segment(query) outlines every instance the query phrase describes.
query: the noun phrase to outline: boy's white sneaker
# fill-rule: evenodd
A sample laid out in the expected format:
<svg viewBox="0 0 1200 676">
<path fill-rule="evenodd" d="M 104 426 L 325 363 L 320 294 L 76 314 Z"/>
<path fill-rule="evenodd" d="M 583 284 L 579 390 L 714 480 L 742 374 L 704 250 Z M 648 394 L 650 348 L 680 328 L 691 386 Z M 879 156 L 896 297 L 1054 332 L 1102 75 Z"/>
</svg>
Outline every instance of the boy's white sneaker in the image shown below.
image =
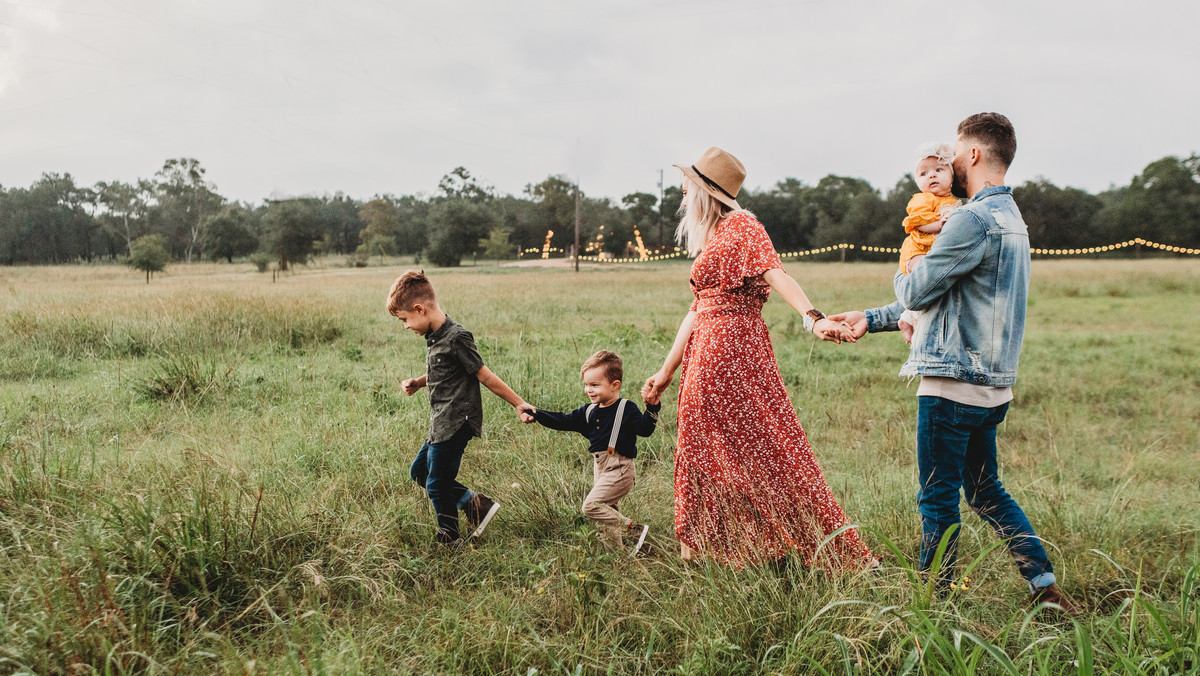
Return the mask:
<svg viewBox="0 0 1200 676">
<path fill-rule="evenodd" d="M 630 556 L 635 558 L 639 553 L 645 543 L 648 530 L 648 525 L 642 524 L 631 523 L 628 529 L 632 533 L 637 533 L 637 539 L 632 548 Z"/>
<path fill-rule="evenodd" d="M 487 496 L 477 492 L 464 508 L 468 524 L 474 528 L 469 537 L 474 538 L 479 537 L 484 531 L 500 508 L 499 504 Z"/>
</svg>

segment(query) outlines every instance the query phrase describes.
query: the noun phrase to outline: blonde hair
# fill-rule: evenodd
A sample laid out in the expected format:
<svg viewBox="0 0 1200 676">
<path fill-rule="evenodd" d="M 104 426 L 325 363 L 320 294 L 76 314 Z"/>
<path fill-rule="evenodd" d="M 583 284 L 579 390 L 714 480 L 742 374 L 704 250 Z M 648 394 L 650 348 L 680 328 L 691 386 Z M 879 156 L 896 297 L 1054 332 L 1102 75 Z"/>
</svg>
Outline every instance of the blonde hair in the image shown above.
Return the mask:
<svg viewBox="0 0 1200 676">
<path fill-rule="evenodd" d="M 693 181 L 685 174 L 683 178 L 683 189 L 687 191 L 689 204 L 686 208 L 681 204 L 678 214 L 682 217 L 675 233 L 677 242 L 686 249 L 691 256 L 697 255 L 712 237 L 721 221 L 735 210 L 716 199 L 706 190 Z"/>
<path fill-rule="evenodd" d="M 581 377 L 585 376 L 588 371 L 601 366 L 605 368 L 605 376 L 610 382 L 621 381 L 623 378 L 623 366 L 621 358 L 613 352 L 605 350 L 601 350 L 596 352 L 583 363 L 580 372 Z"/>
<path fill-rule="evenodd" d="M 389 291 L 386 304 L 388 312 L 393 315 L 401 311 L 410 312 L 415 304 L 420 303 L 424 305 L 436 304 L 436 296 L 432 284 L 425 275 L 423 271 L 413 271 L 409 270 L 394 281 Z"/>
</svg>

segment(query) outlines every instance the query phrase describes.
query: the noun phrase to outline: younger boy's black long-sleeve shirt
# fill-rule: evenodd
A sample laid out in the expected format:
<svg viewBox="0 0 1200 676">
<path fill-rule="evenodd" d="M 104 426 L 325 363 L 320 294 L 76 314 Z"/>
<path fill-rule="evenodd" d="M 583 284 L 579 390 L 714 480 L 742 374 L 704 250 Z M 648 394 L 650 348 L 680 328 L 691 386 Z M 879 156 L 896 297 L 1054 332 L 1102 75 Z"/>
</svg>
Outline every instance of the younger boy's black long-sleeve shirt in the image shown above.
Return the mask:
<svg viewBox="0 0 1200 676">
<path fill-rule="evenodd" d="M 580 433 L 589 439 L 589 452 L 607 452 L 619 401 L 605 407 L 596 406 L 592 412 L 590 424 L 587 419 L 587 411 L 591 403 L 568 413 L 560 413 L 538 409 L 534 416 L 540 424 L 551 429 Z M 614 450 L 623 457 L 636 458 L 636 436 L 648 437 L 655 431 L 661 404 L 647 404 L 645 414 L 632 402 L 627 400 L 619 435 Z"/>
</svg>

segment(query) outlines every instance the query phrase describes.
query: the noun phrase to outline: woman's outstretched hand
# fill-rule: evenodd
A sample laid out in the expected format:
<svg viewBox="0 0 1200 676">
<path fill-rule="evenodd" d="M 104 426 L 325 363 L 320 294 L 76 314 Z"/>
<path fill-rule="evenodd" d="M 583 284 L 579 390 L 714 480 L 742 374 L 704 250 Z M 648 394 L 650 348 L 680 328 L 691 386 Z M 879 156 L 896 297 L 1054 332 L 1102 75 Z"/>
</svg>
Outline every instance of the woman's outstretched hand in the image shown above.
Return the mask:
<svg viewBox="0 0 1200 676">
<path fill-rule="evenodd" d="M 668 387 L 673 379 L 673 374 L 667 374 L 661 371 L 651 376 L 645 383 L 641 391 L 644 403 L 656 404 L 660 402 L 661 393 Z"/>
</svg>

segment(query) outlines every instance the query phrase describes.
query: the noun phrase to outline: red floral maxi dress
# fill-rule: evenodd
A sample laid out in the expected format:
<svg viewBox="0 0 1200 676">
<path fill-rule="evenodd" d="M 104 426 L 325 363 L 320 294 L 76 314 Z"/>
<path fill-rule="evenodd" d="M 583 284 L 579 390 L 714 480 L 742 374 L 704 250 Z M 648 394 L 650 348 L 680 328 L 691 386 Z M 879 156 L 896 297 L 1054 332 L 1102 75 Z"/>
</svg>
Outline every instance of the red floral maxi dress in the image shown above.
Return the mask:
<svg viewBox="0 0 1200 676">
<path fill-rule="evenodd" d="M 737 566 L 774 560 L 796 550 L 809 566 L 817 561 L 817 548 L 828 535 L 850 523 L 823 476 L 782 381 L 761 311 L 771 289 L 760 275 L 783 265 L 762 225 L 747 212 L 735 212 L 720 223 L 716 233 L 692 265 L 690 280 L 695 298 L 693 328 L 683 356 L 678 411 L 678 438 L 675 459 L 675 527 L 678 540 L 707 557 Z M 873 558 L 855 529 L 843 531 L 820 551 L 819 562 L 832 570 L 863 565 Z"/>
</svg>

